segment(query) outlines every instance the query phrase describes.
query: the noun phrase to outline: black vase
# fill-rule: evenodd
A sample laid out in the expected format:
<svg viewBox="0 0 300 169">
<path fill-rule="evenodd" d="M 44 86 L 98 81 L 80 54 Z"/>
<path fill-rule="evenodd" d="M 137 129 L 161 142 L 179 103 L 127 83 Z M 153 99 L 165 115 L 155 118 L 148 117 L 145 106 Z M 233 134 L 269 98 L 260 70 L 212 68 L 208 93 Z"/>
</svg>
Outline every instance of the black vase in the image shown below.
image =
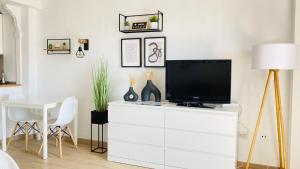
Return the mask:
<svg viewBox="0 0 300 169">
<path fill-rule="evenodd" d="M 100 112 L 96 110 L 92 111 L 91 112 L 91 123 L 94 124 L 104 124 L 108 123 L 108 112 L 107 110 L 102 112 Z"/>
<path fill-rule="evenodd" d="M 155 98 L 155 102 L 160 102 L 161 100 L 161 95 L 160 91 L 152 82 L 152 80 L 147 80 L 147 84 L 146 85 L 143 89 L 141 94 L 142 100 L 143 101 L 150 101 L 150 97 L 152 93 L 153 94 Z"/>
<path fill-rule="evenodd" d="M 123 97 L 125 101 L 129 101 L 134 102 L 138 100 L 138 96 L 133 89 L 133 87 L 130 87 L 128 91 Z"/>
</svg>

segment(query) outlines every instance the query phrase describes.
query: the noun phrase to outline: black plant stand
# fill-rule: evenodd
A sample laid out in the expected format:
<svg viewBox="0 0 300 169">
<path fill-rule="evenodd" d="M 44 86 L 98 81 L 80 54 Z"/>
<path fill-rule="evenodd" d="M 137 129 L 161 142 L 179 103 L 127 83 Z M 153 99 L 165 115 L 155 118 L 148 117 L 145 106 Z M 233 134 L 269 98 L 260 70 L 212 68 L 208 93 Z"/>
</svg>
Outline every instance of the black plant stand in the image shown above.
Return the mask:
<svg viewBox="0 0 300 169">
<path fill-rule="evenodd" d="M 103 112 L 92 111 L 91 114 L 91 152 L 101 153 L 102 154 L 107 152 L 107 148 L 105 146 L 104 148 L 103 134 L 103 130 L 104 124 L 108 123 L 108 113 L 107 111 Z M 98 126 L 97 148 L 96 146 L 94 149 L 93 145 L 93 124 L 99 125 Z M 102 129 L 101 136 L 101 145 L 100 142 L 99 130 L 101 124 L 101 131 Z M 100 149 L 100 151 L 96 151 L 99 149 Z"/>
<path fill-rule="evenodd" d="M 96 124 L 98 125 L 98 132 L 97 147 L 95 148 L 93 148 L 93 142 L 92 137 L 93 139 L 92 135 L 93 131 L 92 133 L 93 124 L 91 124 L 91 152 L 101 153 L 102 154 L 107 152 L 107 148 L 104 147 L 103 134 L 103 125 L 105 124 Z M 101 135 L 102 135 L 101 140 L 101 145 L 100 147 L 99 129 L 100 125 L 101 125 L 102 132 Z M 101 151 L 96 151 L 99 149 L 101 149 Z"/>
</svg>

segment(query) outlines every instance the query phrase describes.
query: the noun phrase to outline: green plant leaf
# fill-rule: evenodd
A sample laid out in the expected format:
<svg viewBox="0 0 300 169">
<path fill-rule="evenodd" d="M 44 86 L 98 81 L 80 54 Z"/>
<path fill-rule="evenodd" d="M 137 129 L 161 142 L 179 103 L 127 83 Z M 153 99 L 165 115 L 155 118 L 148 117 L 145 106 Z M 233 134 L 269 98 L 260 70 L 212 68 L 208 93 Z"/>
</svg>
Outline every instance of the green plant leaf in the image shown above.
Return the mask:
<svg viewBox="0 0 300 169">
<path fill-rule="evenodd" d="M 154 15 L 149 18 L 150 22 L 158 22 L 159 18 L 158 20 L 158 16 Z"/>
<path fill-rule="evenodd" d="M 104 61 L 100 59 L 94 66 L 93 71 L 93 89 L 94 97 L 93 97 L 95 109 L 100 112 L 106 111 L 108 107 L 109 95 L 109 84 L 108 71 L 107 66 Z"/>
</svg>

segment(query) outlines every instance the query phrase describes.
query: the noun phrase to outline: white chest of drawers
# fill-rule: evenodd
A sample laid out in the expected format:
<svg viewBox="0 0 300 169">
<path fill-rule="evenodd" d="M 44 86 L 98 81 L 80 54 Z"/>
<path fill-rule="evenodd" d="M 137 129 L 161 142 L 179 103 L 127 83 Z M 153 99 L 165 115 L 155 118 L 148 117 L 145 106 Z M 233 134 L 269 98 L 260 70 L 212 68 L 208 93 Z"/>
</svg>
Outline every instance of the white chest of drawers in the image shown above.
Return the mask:
<svg viewBox="0 0 300 169">
<path fill-rule="evenodd" d="M 109 103 L 108 145 L 108 160 L 118 162 L 146 167 L 150 168 L 161 169 L 234 169 L 236 165 L 237 130 L 238 112 L 233 109 L 208 109 L 194 108 L 178 107 L 172 104 L 165 103 L 160 106 L 154 106 L 140 105 L 133 103 L 128 103 L 121 101 Z"/>
</svg>

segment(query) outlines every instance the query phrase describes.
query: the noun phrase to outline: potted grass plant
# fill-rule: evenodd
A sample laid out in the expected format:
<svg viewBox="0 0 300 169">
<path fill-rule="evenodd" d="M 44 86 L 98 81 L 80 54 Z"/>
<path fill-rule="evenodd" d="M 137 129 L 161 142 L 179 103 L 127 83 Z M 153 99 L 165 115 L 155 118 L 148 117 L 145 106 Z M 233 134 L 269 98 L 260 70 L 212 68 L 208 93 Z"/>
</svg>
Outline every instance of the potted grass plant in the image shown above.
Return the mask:
<svg viewBox="0 0 300 169">
<path fill-rule="evenodd" d="M 130 28 L 130 22 L 129 21 L 125 21 L 124 26 L 125 30 L 129 30 Z"/>
<path fill-rule="evenodd" d="M 150 22 L 150 25 L 151 29 L 158 29 L 158 23 L 159 19 L 158 16 L 154 15 L 149 18 Z"/>
<path fill-rule="evenodd" d="M 102 61 L 104 60 L 100 60 L 95 66 L 93 70 L 93 98 L 95 109 L 96 110 L 91 111 L 91 123 L 94 124 L 104 124 L 108 122 L 108 111 L 109 91 L 109 83 L 107 65 Z"/>
</svg>

